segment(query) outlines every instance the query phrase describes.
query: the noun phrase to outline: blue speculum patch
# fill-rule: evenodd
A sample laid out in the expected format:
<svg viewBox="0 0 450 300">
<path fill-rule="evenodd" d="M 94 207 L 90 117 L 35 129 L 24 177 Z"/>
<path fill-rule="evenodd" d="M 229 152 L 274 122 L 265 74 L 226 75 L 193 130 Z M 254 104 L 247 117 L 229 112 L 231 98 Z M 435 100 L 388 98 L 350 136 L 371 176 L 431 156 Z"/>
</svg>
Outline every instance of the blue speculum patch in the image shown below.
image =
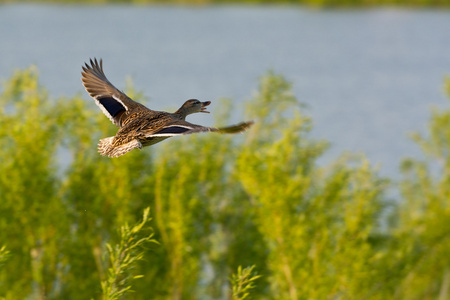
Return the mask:
<svg viewBox="0 0 450 300">
<path fill-rule="evenodd" d="M 165 128 L 164 129 L 156 133 L 160 134 L 164 133 L 171 134 L 180 134 L 190 130 L 191 129 L 183 127 L 177 126 L 173 126 Z"/>
<path fill-rule="evenodd" d="M 121 105 L 118 101 L 111 97 L 107 97 L 99 99 L 98 100 L 103 107 L 109 112 L 112 117 L 113 117 L 117 116 L 120 112 L 124 112 L 126 110 L 125 109 L 122 104 Z"/>
</svg>

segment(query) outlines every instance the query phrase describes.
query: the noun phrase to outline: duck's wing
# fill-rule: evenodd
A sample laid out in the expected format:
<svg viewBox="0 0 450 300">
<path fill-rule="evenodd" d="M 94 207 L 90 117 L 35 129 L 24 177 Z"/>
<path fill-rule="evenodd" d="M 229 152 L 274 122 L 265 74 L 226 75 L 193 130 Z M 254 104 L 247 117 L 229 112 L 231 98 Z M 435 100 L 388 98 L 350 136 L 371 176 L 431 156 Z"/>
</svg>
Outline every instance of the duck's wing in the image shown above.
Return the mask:
<svg viewBox="0 0 450 300">
<path fill-rule="evenodd" d="M 102 61 L 98 62 L 97 59 L 91 60 L 89 66 L 87 63 L 82 67 L 83 71 L 81 80 L 86 90 L 103 112 L 112 122 L 118 126 L 122 126 L 122 121 L 125 119 L 129 112 L 137 108 L 147 109 L 145 106 L 132 100 L 125 94 L 112 85 L 103 72 Z"/>
<path fill-rule="evenodd" d="M 154 129 L 144 130 L 144 134 L 146 138 L 157 137 L 171 137 L 173 136 L 190 134 L 202 132 L 214 132 L 231 134 L 238 133 L 244 131 L 250 127 L 254 122 L 243 122 L 236 125 L 218 128 L 212 127 L 207 127 L 190 123 L 185 121 L 177 121 L 165 125 L 157 130 Z"/>
</svg>

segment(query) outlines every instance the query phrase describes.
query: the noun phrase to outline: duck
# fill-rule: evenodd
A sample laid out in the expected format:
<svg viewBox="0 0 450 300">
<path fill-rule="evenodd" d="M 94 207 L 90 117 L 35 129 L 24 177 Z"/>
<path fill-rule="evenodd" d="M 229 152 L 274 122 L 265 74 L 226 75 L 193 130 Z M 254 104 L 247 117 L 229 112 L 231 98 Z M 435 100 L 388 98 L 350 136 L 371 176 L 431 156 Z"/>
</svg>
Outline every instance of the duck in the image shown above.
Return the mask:
<svg viewBox="0 0 450 300">
<path fill-rule="evenodd" d="M 153 145 L 174 136 L 185 135 L 203 132 L 213 132 L 229 134 L 233 134 L 242 132 L 248 129 L 254 121 L 242 122 L 238 124 L 220 128 L 203 126 L 191 123 L 185 120 L 188 115 L 195 113 L 208 113 L 207 108 L 211 103 L 211 101 L 201 101 L 197 99 L 189 99 L 174 113 L 152 110 L 140 103 L 133 100 L 124 93 L 115 87 L 107 78 L 103 70 L 103 63 L 102 59 L 98 60 L 95 58 L 90 60 L 90 64 L 86 63 L 82 66 L 81 79 L 84 87 L 90 96 L 94 99 L 96 104 L 105 115 L 119 128 L 115 136 L 100 139 L 98 146 L 98 151 L 102 156 L 113 157 L 119 157 L 133 150 Z"/>
</svg>

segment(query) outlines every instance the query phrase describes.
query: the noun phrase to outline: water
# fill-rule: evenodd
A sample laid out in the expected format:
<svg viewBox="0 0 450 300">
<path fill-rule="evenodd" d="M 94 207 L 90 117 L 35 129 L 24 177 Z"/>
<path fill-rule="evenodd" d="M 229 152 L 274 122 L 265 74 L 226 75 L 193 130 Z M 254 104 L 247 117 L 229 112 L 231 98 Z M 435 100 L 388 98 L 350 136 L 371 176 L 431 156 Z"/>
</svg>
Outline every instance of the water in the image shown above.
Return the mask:
<svg viewBox="0 0 450 300">
<path fill-rule="evenodd" d="M 158 6 L 67 6 L 27 5 L 0 5 L 0 79 L 6 80 L 16 68 L 25 68 L 32 64 L 38 65 L 41 81 L 54 97 L 81 93 L 90 102 L 80 82 L 81 65 L 91 57 L 103 57 L 105 73 L 117 87 L 123 88 L 126 77 L 131 76 L 136 88 L 149 98 L 146 104 L 154 109 L 177 108 L 185 99 L 194 98 L 213 101 L 212 110 L 219 105 L 217 99 L 224 97 L 235 99 L 237 112 L 242 110 L 240 102 L 251 97 L 257 86 L 258 78 L 270 69 L 283 74 L 293 83 L 296 96 L 308 106 L 307 111 L 314 119 L 313 138 L 331 140 L 333 147 L 322 161 L 329 162 L 345 151 L 364 152 L 374 164 L 380 164 L 381 174 L 394 177 L 398 176 L 398 166 L 403 156 L 419 157 L 419 149 L 408 137 L 408 133 L 415 131 L 424 132 L 432 105 L 443 107 L 447 105 L 443 90 L 443 77 L 450 72 L 450 12 L 403 10 L 388 8 L 375 10 L 317 11 L 299 7 L 239 6 L 176 7 Z M 194 122 L 212 126 L 212 116 L 201 114 L 190 119 Z"/>
</svg>

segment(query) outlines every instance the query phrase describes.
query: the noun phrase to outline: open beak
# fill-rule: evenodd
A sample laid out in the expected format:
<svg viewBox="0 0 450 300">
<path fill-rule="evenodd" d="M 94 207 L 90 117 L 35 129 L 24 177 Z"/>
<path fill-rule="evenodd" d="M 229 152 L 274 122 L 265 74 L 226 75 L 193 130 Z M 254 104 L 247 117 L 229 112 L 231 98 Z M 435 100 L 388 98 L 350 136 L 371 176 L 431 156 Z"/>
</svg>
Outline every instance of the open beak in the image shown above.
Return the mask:
<svg viewBox="0 0 450 300">
<path fill-rule="evenodd" d="M 205 113 L 209 113 L 209 111 L 206 111 L 206 106 L 210 105 L 211 101 L 204 101 L 206 102 L 202 102 L 202 107 L 200 111 L 201 112 Z"/>
</svg>

